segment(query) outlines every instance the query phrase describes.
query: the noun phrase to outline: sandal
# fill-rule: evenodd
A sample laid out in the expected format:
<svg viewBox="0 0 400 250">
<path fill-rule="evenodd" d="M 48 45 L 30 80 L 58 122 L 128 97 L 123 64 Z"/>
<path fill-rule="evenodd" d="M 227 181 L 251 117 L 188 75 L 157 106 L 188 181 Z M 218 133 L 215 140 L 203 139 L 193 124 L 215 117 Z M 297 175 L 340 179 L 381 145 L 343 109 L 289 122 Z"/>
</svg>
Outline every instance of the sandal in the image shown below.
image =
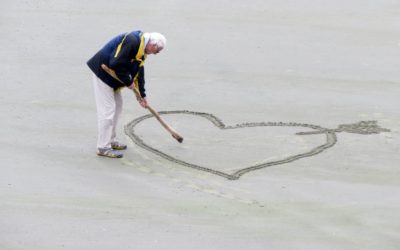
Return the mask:
<svg viewBox="0 0 400 250">
<path fill-rule="evenodd" d="M 110 148 L 98 148 L 97 153 L 97 155 L 102 156 L 108 157 L 111 158 L 122 158 L 123 156 L 123 154 Z"/>
<path fill-rule="evenodd" d="M 111 148 L 115 150 L 125 150 L 127 149 L 127 145 L 117 142 L 113 142 L 112 144 L 111 142 Z"/>
</svg>

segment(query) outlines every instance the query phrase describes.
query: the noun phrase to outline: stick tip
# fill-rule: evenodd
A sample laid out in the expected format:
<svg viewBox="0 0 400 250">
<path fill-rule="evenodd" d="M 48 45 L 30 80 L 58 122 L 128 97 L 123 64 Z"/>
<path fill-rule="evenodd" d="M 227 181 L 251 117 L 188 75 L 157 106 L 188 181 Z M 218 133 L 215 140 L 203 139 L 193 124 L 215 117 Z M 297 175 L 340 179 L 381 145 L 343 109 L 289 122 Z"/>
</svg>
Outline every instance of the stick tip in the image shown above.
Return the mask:
<svg viewBox="0 0 400 250">
<path fill-rule="evenodd" d="M 179 136 L 181 135 L 173 134 L 172 137 L 178 141 L 180 143 L 184 142 L 183 141 L 183 137 Z"/>
</svg>

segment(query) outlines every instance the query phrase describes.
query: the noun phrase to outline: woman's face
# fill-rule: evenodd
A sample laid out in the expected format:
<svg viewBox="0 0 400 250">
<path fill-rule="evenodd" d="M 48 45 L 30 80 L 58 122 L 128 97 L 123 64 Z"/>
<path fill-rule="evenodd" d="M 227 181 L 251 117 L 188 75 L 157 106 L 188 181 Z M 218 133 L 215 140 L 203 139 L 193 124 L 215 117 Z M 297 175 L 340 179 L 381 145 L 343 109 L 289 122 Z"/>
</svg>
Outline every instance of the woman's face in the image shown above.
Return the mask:
<svg viewBox="0 0 400 250">
<path fill-rule="evenodd" d="M 145 53 L 148 54 L 156 54 L 160 52 L 161 50 L 161 48 L 160 50 L 157 44 L 154 44 L 148 43 L 145 48 Z"/>
</svg>

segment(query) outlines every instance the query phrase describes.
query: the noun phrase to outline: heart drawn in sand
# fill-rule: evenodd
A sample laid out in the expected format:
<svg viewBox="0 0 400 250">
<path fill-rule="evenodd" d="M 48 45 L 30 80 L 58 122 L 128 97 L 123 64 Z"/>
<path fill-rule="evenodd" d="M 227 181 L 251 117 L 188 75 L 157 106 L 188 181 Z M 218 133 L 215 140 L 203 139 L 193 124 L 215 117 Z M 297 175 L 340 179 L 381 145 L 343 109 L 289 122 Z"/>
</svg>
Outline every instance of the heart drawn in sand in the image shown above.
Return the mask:
<svg viewBox="0 0 400 250">
<path fill-rule="evenodd" d="M 337 141 L 336 133 L 343 132 L 362 134 L 376 134 L 382 132 L 389 132 L 390 130 L 379 127 L 376 121 L 363 121 L 356 123 L 339 125 L 338 129 L 328 129 L 316 125 L 291 122 L 268 122 L 246 123 L 238 124 L 231 126 L 226 125 L 219 119 L 210 113 L 197 112 L 182 110 L 184 111 L 163 111 L 159 112 L 160 115 L 173 114 L 177 114 L 190 115 L 205 118 L 221 130 L 228 130 L 255 127 L 297 127 L 307 129 L 307 132 L 300 132 L 295 134 L 299 135 L 324 134 L 326 138 L 326 142 L 310 149 L 309 151 L 297 154 L 291 155 L 279 160 L 261 162 L 251 166 L 246 166 L 232 173 L 228 173 L 211 168 L 187 162 L 165 153 L 149 145 L 140 138 L 135 132 L 135 126 L 145 120 L 153 117 L 151 114 L 142 116 L 135 119 L 125 126 L 125 133 L 132 139 L 135 144 L 167 160 L 184 166 L 221 176 L 230 180 L 236 180 L 246 173 L 275 165 L 279 165 L 289 163 L 306 157 L 310 157 L 320 153 L 325 150 L 335 145 Z"/>
</svg>

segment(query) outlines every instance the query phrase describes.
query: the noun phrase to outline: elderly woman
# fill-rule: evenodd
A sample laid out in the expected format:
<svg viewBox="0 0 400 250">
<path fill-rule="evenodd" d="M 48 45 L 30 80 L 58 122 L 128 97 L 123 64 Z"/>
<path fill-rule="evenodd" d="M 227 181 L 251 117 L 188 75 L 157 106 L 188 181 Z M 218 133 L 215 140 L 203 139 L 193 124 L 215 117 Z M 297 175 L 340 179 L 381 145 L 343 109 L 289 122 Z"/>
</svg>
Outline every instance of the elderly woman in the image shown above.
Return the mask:
<svg viewBox="0 0 400 250">
<path fill-rule="evenodd" d="M 144 33 L 140 31 L 133 31 L 133 32 L 122 34 L 115 37 L 110 41 L 86 63 L 93 72 L 93 79 L 97 109 L 98 129 L 97 152 L 98 156 L 104 156 L 114 158 L 120 158 L 124 155 L 118 150 L 125 150 L 127 146 L 116 141 L 116 128 L 118 120 L 122 110 L 122 97 L 120 91 L 123 87 L 127 87 L 131 89 L 135 88 L 139 90 L 134 92 L 140 105 L 145 108 L 147 107 L 146 92 L 145 94 L 144 63 L 147 55 L 159 53 L 166 45 L 166 39 L 161 33 Z M 114 77 L 108 73 L 111 69 L 114 73 Z"/>
</svg>

